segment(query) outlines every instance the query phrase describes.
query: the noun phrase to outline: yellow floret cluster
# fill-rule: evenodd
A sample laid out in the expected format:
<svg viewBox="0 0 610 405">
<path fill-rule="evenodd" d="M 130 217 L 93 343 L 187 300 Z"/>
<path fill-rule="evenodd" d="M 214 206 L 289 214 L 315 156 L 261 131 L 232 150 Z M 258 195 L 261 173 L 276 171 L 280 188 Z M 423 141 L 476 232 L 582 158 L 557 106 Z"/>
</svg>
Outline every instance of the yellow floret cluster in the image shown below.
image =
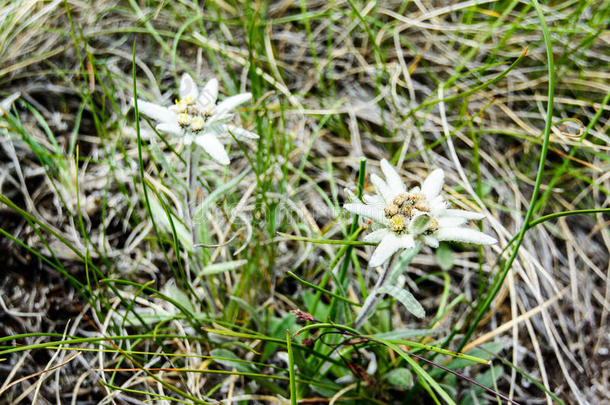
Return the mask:
<svg viewBox="0 0 610 405">
<path fill-rule="evenodd" d="M 384 208 L 385 217 L 389 219 L 389 227 L 395 232 L 400 234 L 405 231 L 409 222 L 415 217 L 422 214 L 428 213 L 430 209 L 425 195 L 421 193 L 401 193 L 393 199 L 392 203 Z M 438 221 L 432 217 L 425 232 L 430 234 L 438 229 Z"/>
<path fill-rule="evenodd" d="M 211 116 L 212 110 L 212 106 L 202 107 L 195 102 L 192 97 L 184 97 L 186 98 L 176 100 L 174 106 L 170 107 L 172 111 L 176 112 L 178 115 L 178 124 L 185 129 L 189 129 L 193 132 L 201 131 L 205 125 L 205 120 Z"/>
</svg>

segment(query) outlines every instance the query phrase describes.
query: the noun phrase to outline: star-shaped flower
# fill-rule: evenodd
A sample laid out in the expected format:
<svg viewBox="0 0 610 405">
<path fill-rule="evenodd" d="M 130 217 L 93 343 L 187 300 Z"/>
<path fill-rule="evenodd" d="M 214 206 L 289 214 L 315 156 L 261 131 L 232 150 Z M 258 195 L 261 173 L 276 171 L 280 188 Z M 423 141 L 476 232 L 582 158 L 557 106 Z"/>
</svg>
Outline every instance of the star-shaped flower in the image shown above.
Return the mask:
<svg viewBox="0 0 610 405">
<path fill-rule="evenodd" d="M 202 89 L 198 89 L 190 74 L 184 73 L 180 81 L 179 98 L 173 106 L 168 107 L 138 99 L 138 108 L 141 113 L 159 122 L 155 128 L 159 131 L 184 138 L 185 145 L 189 145 L 193 142 L 202 148 L 215 160 L 219 163 L 225 165 L 229 164 L 230 160 L 223 146 L 217 137 L 228 133 L 245 138 L 257 139 L 258 135 L 239 127 L 227 124 L 233 116 L 232 111 L 238 106 L 250 100 L 252 96 L 251 93 L 243 93 L 229 97 L 216 105 L 218 93 L 218 82 L 215 78 L 207 82 Z"/>
<path fill-rule="evenodd" d="M 345 203 L 344 208 L 349 212 L 360 215 L 373 221 L 375 230 L 363 239 L 367 242 L 380 242 L 369 261 L 369 266 L 375 267 L 384 263 L 399 249 L 413 249 L 417 243 L 424 243 L 433 248 L 439 247 L 439 241 L 454 241 L 488 245 L 496 243 L 495 239 L 479 231 L 462 226 L 469 220 L 483 219 L 484 215 L 468 211 L 448 208 L 440 193 L 444 182 L 444 172 L 439 168 L 430 173 L 420 187 L 415 187 L 408 191 L 400 177 L 386 159 L 379 162 L 386 181 L 374 174 L 370 177 L 376 191 L 376 196 L 365 195 L 362 202 Z"/>
</svg>

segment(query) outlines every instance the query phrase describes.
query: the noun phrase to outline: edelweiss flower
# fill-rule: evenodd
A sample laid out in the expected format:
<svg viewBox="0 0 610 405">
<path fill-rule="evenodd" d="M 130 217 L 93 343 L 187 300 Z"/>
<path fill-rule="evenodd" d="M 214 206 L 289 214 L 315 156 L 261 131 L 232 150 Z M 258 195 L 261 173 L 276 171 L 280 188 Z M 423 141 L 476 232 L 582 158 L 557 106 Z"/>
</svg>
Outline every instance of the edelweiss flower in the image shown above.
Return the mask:
<svg viewBox="0 0 610 405">
<path fill-rule="evenodd" d="M 210 79 L 200 91 L 189 74 L 184 73 L 181 79 L 179 91 L 180 98 L 170 108 L 138 99 L 138 106 L 141 113 L 160 122 L 155 128 L 161 132 L 183 137 L 185 144 L 189 145 L 193 142 L 200 146 L 215 160 L 221 164 L 226 165 L 230 162 L 229 158 L 223 146 L 216 136 L 230 134 L 248 138 L 257 139 L 258 135 L 239 127 L 225 123 L 233 117 L 232 110 L 252 98 L 250 93 L 244 93 L 229 97 L 216 105 L 218 93 L 218 83 L 217 79 Z"/>
<path fill-rule="evenodd" d="M 495 239 L 479 231 L 461 226 L 471 219 L 483 219 L 484 215 L 473 212 L 455 209 L 448 209 L 440 193 L 444 182 L 444 172 L 439 168 L 430 173 L 420 187 L 414 187 L 408 193 L 399 175 L 385 159 L 381 161 L 381 168 L 386 180 L 382 180 L 379 176 L 372 174 L 371 180 L 378 195 L 363 197 L 364 203 L 356 202 L 345 204 L 344 208 L 350 212 L 367 218 L 373 221 L 375 230 L 363 239 L 370 242 L 379 242 L 369 262 L 369 266 L 374 267 L 382 264 L 401 248 L 412 249 L 418 243 L 424 243 L 433 248 L 439 247 L 439 241 L 455 241 L 486 245 L 497 243 Z"/>
</svg>

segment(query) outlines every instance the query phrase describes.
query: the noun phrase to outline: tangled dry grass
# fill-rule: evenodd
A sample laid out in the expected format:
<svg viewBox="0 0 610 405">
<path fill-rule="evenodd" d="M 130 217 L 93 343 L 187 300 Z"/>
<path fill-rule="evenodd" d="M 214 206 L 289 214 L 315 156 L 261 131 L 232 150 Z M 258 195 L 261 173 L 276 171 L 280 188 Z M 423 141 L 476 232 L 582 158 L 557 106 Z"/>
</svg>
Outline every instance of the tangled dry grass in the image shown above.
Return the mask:
<svg viewBox="0 0 610 405">
<path fill-rule="evenodd" d="M 462 297 L 432 328 L 442 335 L 467 323 L 468 304 L 477 300 L 503 249 L 523 225 L 533 188 L 548 106 L 546 52 L 536 11 L 526 2 L 464 1 L 398 2 L 295 1 L 253 2 L 216 1 L 197 6 L 196 2 L 90 1 L 4 1 L 0 10 L 0 96 L 19 92 L 24 103 L 15 104 L 23 131 L 19 134 L 3 123 L 0 158 L 0 192 L 30 216 L 3 205 L 0 226 L 7 234 L 0 241 L 5 266 L 0 283 L 0 331 L 3 336 L 40 333 L 19 343 L 34 344 L 48 341 L 45 332 L 85 337 L 129 334 L 131 327 L 115 328 L 125 311 L 117 297 L 104 298 L 104 320 L 67 279 L 85 280 L 88 272 L 83 263 L 84 254 L 107 275 L 165 288 L 175 281 L 167 256 L 151 242 L 155 232 L 144 205 L 138 174 L 138 143 L 133 121 L 132 47 L 135 40 L 139 97 L 170 102 L 180 73 L 187 70 L 202 78 L 219 77 L 227 95 L 256 86 L 255 103 L 242 124 L 264 132 L 264 152 L 251 156 L 267 169 L 258 178 L 235 146 L 230 174 L 214 175 L 211 161 L 201 168 L 211 176 L 210 190 L 242 172 L 246 176 L 228 205 L 236 209 L 206 218 L 211 234 L 210 262 L 232 260 L 237 247 L 260 262 L 260 271 L 249 280 L 251 287 L 240 298 L 250 306 L 281 316 L 302 305 L 303 287 L 285 274 L 292 269 L 316 284 L 321 278 L 320 266 L 335 256 L 332 246 L 286 240 L 270 230 L 311 237 L 342 237 L 344 230 L 340 212 L 346 186 L 353 188 L 360 157 L 368 157 L 370 171 L 378 159 L 392 157 L 406 179 L 416 184 L 433 167 L 443 167 L 454 205 L 485 207 L 489 214 L 486 231 L 497 236 L 501 243 L 480 255 L 475 251 L 455 252 L 449 285 L 440 274 L 433 252 L 427 251 L 410 265 L 407 282 L 427 309 L 437 308 L 445 287 L 451 299 Z M 610 237 L 607 213 L 560 217 L 530 229 L 502 289 L 465 350 L 490 342 L 499 343 L 500 355 L 524 373 L 505 364 L 497 388 L 521 403 L 553 402 L 525 373 L 568 403 L 610 403 L 609 384 Z M 551 32 L 556 67 L 553 124 L 537 216 L 577 209 L 607 208 L 609 203 L 609 33 L 603 23 L 610 15 L 609 2 L 563 1 L 542 6 Z M 122 365 L 114 352 L 44 349 L 7 354 L 0 364 L 0 403 L 140 403 L 144 397 L 107 387 L 114 386 L 167 394 L 167 389 L 142 371 L 127 372 L 112 380 L 100 370 Z M 241 377 L 167 372 L 158 375 L 196 393 L 220 383 L 216 398 L 260 404 L 271 400 Z M 159 179 L 180 162 L 148 126 L 142 126 L 142 138 L 151 145 L 144 166 L 148 183 L 179 200 Z M 207 342 L 168 340 L 164 352 L 150 342 L 143 351 L 158 351 L 144 366 L 166 367 L 175 363 L 169 352 L 209 354 Z M 143 316 L 171 315 L 174 310 L 154 297 L 122 291 Z M 496 77 L 527 49 L 527 54 L 507 76 L 467 97 L 452 98 Z M 393 314 L 395 327 L 426 328 L 395 307 Z M 262 207 L 254 186 L 267 184 L 266 199 L 275 203 L 273 212 Z M 233 286 L 243 281 L 231 272 L 214 284 Z M 187 368 L 201 368 L 211 360 L 186 359 Z M 170 321 L 180 333 L 195 333 L 182 322 Z M 348 292 L 356 300 L 360 289 L 355 279 Z M 217 299 L 210 304 L 222 313 L 225 304 Z M 364 283 L 370 285 L 375 273 L 364 273 Z M 269 128 L 256 127 L 257 113 Z M 459 383 L 459 396 L 473 387 Z M 365 259 L 371 251 L 361 247 L 357 254 Z M 242 313 L 237 321 L 254 322 Z M 429 279 L 416 285 L 413 280 L 425 276 Z M 192 288 L 206 290 L 200 280 Z M 276 355 L 269 364 L 282 364 Z"/>
</svg>

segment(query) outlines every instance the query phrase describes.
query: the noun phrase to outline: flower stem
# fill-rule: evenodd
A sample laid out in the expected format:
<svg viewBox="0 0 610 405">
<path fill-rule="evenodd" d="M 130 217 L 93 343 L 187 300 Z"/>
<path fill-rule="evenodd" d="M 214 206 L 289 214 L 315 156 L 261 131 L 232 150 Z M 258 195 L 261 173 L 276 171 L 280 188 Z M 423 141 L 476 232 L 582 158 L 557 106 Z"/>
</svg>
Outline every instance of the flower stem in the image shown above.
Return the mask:
<svg viewBox="0 0 610 405">
<path fill-rule="evenodd" d="M 355 329 L 359 328 L 363 322 L 367 320 L 370 316 L 370 312 L 374 310 L 376 307 L 383 294 L 378 291 L 386 284 L 391 285 L 396 285 L 399 275 L 404 271 L 421 249 L 421 244 L 418 243 L 414 248 L 406 251 L 400 255 L 392 266 L 389 266 L 387 261 L 381 276 L 377 281 L 370 294 L 366 299 L 353 325 Z"/>
<path fill-rule="evenodd" d="M 387 279 L 391 268 L 386 264 L 383 271 L 381 275 L 378 279 L 371 293 L 367 298 L 364 303 L 362 308 L 352 326 L 354 329 L 358 329 L 363 322 L 367 320 L 370 315 L 371 311 L 374 310 L 382 295 L 379 290 Z"/>
<path fill-rule="evenodd" d="M 186 222 L 188 229 L 190 229 L 192 241 L 192 249 L 196 270 L 198 267 L 200 262 L 195 250 L 199 242 L 198 231 L 197 231 L 194 219 L 194 206 L 196 202 L 196 193 L 197 189 L 196 185 L 198 161 L 198 155 L 195 151 L 194 144 L 190 143 L 189 145 L 186 145 L 186 159 L 187 188 L 185 192 L 186 214 Z M 186 266 L 187 277 L 190 281 L 190 266 Z"/>
</svg>

